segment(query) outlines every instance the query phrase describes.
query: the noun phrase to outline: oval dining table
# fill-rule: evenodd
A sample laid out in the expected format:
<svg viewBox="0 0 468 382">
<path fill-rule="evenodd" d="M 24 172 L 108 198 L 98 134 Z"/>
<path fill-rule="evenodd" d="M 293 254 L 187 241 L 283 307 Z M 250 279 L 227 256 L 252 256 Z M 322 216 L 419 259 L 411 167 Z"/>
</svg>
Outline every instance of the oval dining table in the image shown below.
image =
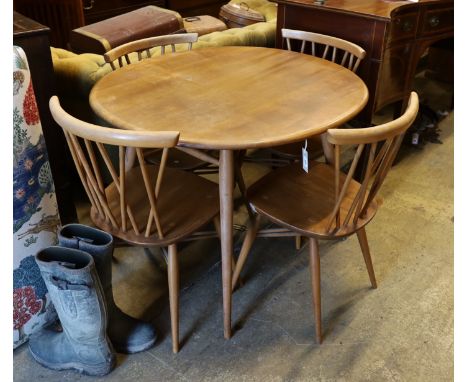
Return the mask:
<svg viewBox="0 0 468 382">
<path fill-rule="evenodd" d="M 231 338 L 233 222 L 234 153 L 239 150 L 270 147 L 303 140 L 308 137 L 323 133 L 328 129 L 338 127 L 358 114 L 367 103 L 368 91 L 363 81 L 351 71 L 331 62 L 308 55 L 277 49 L 244 46 L 240 47 L 212 47 L 154 57 L 121 68 L 100 79 L 90 92 L 90 105 L 97 115 L 116 128 L 144 131 L 180 131 L 179 146 L 192 154 L 204 156 L 198 149 L 219 150 L 219 160 L 212 159 L 219 167 L 220 219 L 221 233 L 223 305 L 224 321 L 224 338 Z"/>
</svg>

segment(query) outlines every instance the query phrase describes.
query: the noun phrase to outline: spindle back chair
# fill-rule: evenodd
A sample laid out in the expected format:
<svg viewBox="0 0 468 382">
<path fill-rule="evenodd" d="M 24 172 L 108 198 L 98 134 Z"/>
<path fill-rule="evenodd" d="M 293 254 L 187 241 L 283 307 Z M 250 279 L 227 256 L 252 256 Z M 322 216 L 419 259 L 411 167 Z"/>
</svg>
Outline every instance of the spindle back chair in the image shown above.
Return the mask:
<svg viewBox="0 0 468 382">
<path fill-rule="evenodd" d="M 359 66 L 366 54 L 365 50 L 359 46 L 351 42 L 331 36 L 305 31 L 288 29 L 282 28 L 282 36 L 286 42 L 287 50 L 293 50 L 293 46 L 292 41 L 300 41 L 300 53 L 313 55 L 334 62 L 355 72 L 358 70 Z M 269 150 L 273 157 L 279 163 L 282 159 L 290 162 L 299 160 L 301 152 L 301 143 L 290 144 L 273 147 Z M 325 135 L 311 137 L 307 139 L 307 145 L 310 159 L 315 159 L 324 154 L 327 161 L 330 154 L 330 147 L 326 139 Z M 276 163 L 273 159 L 272 164 Z"/>
<path fill-rule="evenodd" d="M 158 47 L 160 47 L 160 54 L 163 55 L 166 53 L 166 47 L 170 46 L 173 54 L 176 50 L 176 45 L 181 44 L 187 44 L 187 50 L 191 50 L 193 43 L 197 42 L 198 38 L 198 33 L 186 33 L 184 34 L 177 34 L 158 36 L 132 41 L 114 48 L 104 54 L 104 58 L 107 64 L 108 62 L 114 71 L 115 70 L 126 65 L 130 65 L 132 63 L 131 56 L 132 53 L 136 53 L 137 62 L 142 60 L 142 59 L 151 57 L 151 49 Z M 115 61 L 117 61 L 118 66 L 116 66 Z"/>
<path fill-rule="evenodd" d="M 198 33 L 185 33 L 159 36 L 142 39 L 130 42 L 117 47 L 105 53 L 104 56 L 105 61 L 110 64 L 111 68 L 115 70 L 135 62 L 151 57 L 151 49 L 160 47 L 160 56 L 167 53 L 166 48 L 170 47 L 171 54 L 176 52 L 176 46 L 183 44 L 187 45 L 187 51 L 191 51 L 193 43 L 198 41 Z M 179 148 L 178 149 L 170 150 L 167 159 L 167 165 L 174 168 L 179 168 L 184 170 L 208 173 L 217 172 L 217 168 L 208 162 L 187 153 Z M 162 153 L 161 149 L 145 150 L 145 160 L 151 163 L 156 164 L 160 162 Z M 134 149 L 128 149 L 126 153 L 126 168 L 129 169 L 133 167 L 136 159 L 136 153 Z"/>
<path fill-rule="evenodd" d="M 219 200 L 217 184 L 192 173 L 167 167 L 166 162 L 168 150 L 177 144 L 180 132 L 172 131 L 148 132 L 144 131 L 122 130 L 94 125 L 77 119 L 65 112 L 60 105 L 58 98 L 55 96 L 50 99 L 50 110 L 55 121 L 62 127 L 79 176 L 91 204 L 90 218 L 97 227 L 130 244 L 146 247 L 159 246 L 168 246 L 168 254 L 165 253 L 168 264 L 168 273 L 173 349 L 176 353 L 179 347 L 178 332 L 178 304 L 179 280 L 177 246 L 178 241 L 213 237 L 217 237 L 216 233 L 200 232 L 201 228 L 218 217 L 219 211 Z M 150 164 L 145 161 L 143 149 L 161 148 L 163 152 L 160 164 Z M 137 165 L 130 169 L 125 168 L 125 153 L 128 148 L 134 149 L 137 157 Z M 109 172 L 112 181 L 109 185 L 105 184 L 104 170 Z M 113 151 L 118 151 L 118 160 L 113 160 Z"/>
<path fill-rule="evenodd" d="M 286 42 L 287 49 L 293 51 L 292 40 L 301 42 L 300 49 L 300 53 L 313 55 L 339 64 L 355 72 L 358 70 L 359 66 L 366 54 L 365 50 L 359 46 L 351 42 L 331 36 L 299 30 L 286 29 L 282 28 L 282 36 Z M 283 160 L 291 162 L 300 160 L 301 150 L 301 142 L 272 147 L 269 150 L 273 157 L 272 164 Z M 327 162 L 330 162 L 329 158 L 333 154 L 325 134 L 307 139 L 307 148 L 309 155 L 309 159 L 316 159 L 324 155 Z M 296 248 L 299 249 L 301 245 L 301 240 L 299 235 L 296 239 Z"/>
<path fill-rule="evenodd" d="M 325 137 L 333 147 L 334 156 L 331 164 L 315 162 L 310 162 L 308 174 L 296 163 L 272 171 L 252 185 L 247 191 L 247 198 L 256 210 L 257 214 L 246 234 L 233 275 L 232 285 L 234 289 L 255 237 L 278 237 L 302 235 L 309 238 L 309 249 L 315 319 L 316 339 L 319 344 L 322 340 L 321 321 L 320 266 L 318 239 L 335 239 L 356 233 L 359 241 L 372 287 L 377 288 L 376 281 L 366 235 L 365 227 L 374 216 L 381 202 L 376 198 L 397 154 L 405 133 L 417 116 L 419 104 L 417 94 L 412 92 L 406 111 L 400 118 L 378 126 L 355 129 L 329 129 Z M 340 153 L 344 145 L 358 145 L 347 175 L 340 170 Z M 367 144 L 371 147 L 366 161 L 364 178 L 361 183 L 353 179 L 357 164 Z M 279 228 L 259 229 L 261 217 L 281 226 Z"/>
<path fill-rule="evenodd" d="M 364 58 L 366 54 L 365 50 L 352 42 L 331 36 L 311 32 L 288 29 L 282 28 L 282 37 L 285 39 L 288 50 L 292 50 L 291 40 L 298 40 L 301 42 L 300 53 L 305 53 L 306 47 L 310 42 L 310 54 L 331 61 L 356 72 L 361 62 Z"/>
</svg>

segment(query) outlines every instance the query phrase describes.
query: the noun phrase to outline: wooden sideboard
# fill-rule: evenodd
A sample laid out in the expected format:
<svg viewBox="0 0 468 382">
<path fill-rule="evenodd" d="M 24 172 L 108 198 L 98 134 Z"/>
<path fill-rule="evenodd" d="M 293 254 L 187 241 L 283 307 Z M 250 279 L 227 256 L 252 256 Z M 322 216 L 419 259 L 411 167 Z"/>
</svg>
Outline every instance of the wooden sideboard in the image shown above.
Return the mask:
<svg viewBox="0 0 468 382">
<path fill-rule="evenodd" d="M 369 92 L 369 103 L 360 116 L 363 123 L 370 123 L 374 112 L 391 103 L 398 102 L 399 107 L 405 105 L 411 91 L 418 61 L 429 46 L 438 41 L 454 37 L 454 24 L 453 20 L 454 0 L 421 0 L 417 2 L 409 1 L 373 0 L 326 0 L 323 5 L 315 4 L 313 0 L 275 0 L 278 4 L 277 34 L 276 43 L 278 48 L 286 49 L 285 43 L 281 37 L 281 28 L 296 29 L 331 35 L 356 43 L 366 50 L 367 54 L 359 69 L 358 73 L 368 86 Z"/>
<path fill-rule="evenodd" d="M 61 223 L 66 224 L 77 220 L 76 211 L 73 200 L 73 194 L 72 177 L 75 173 L 62 129 L 55 123 L 49 109 L 49 98 L 56 93 L 49 39 L 49 28 L 34 21 L 16 12 L 13 12 L 13 44 L 22 47 L 27 57 L 43 132 L 54 182 Z"/>
</svg>

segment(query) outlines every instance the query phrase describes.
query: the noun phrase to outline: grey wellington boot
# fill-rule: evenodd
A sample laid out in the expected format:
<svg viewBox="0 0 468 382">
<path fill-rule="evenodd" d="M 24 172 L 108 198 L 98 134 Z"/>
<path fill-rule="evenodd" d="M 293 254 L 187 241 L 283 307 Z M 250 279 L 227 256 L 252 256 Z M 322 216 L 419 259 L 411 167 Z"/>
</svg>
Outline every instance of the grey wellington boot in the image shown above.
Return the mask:
<svg viewBox="0 0 468 382">
<path fill-rule="evenodd" d="M 48 329 L 44 329 L 30 337 L 29 348 L 32 355 L 41 365 L 56 370 L 74 369 L 86 374 L 98 376 L 107 375 L 115 366 L 115 354 L 109 339 L 106 334 L 107 324 L 107 313 L 104 298 L 104 294 L 95 268 L 93 259 L 89 254 L 78 250 L 52 246 L 40 251 L 36 256 L 36 261 L 60 320 L 63 331 L 59 332 Z"/>
<path fill-rule="evenodd" d="M 157 336 L 155 329 L 152 325 L 132 317 L 126 314 L 119 309 L 115 303 L 112 288 L 112 256 L 114 244 L 112 235 L 101 230 L 81 224 L 69 224 L 62 227 L 58 234 L 59 244 L 64 247 L 80 249 L 87 252 L 93 256 L 96 266 L 97 272 L 103 287 L 109 313 L 108 335 L 116 351 L 122 353 L 136 353 L 150 348 L 156 342 Z"/>
</svg>

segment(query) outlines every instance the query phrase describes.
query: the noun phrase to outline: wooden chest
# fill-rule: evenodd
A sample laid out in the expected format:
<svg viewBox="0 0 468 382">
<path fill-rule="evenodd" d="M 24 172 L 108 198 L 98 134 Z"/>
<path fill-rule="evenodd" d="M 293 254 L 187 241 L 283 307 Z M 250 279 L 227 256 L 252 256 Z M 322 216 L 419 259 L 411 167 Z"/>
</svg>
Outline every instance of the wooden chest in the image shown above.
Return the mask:
<svg viewBox="0 0 468 382">
<path fill-rule="evenodd" d="M 228 29 L 225 23 L 219 19 L 208 15 L 202 15 L 200 16 L 195 16 L 187 17 L 183 19 L 185 29 L 187 33 L 198 33 L 199 36 L 207 34 L 213 32 L 218 31 L 222 31 Z"/>
<path fill-rule="evenodd" d="M 237 28 L 242 27 L 256 23 L 265 21 L 264 16 L 260 13 L 256 11 L 249 9 L 249 7 L 246 3 L 242 3 L 236 4 L 228 3 L 230 4 L 223 5 L 220 10 L 219 18 L 224 21 L 229 28 Z"/>
<path fill-rule="evenodd" d="M 184 27 L 181 16 L 176 12 L 154 6 L 148 6 L 92 24 L 72 30 L 70 34 L 70 47 L 73 52 L 78 53 L 90 53 L 103 54 L 111 49 L 128 42 L 149 37 L 174 33 L 182 32 Z"/>
</svg>

